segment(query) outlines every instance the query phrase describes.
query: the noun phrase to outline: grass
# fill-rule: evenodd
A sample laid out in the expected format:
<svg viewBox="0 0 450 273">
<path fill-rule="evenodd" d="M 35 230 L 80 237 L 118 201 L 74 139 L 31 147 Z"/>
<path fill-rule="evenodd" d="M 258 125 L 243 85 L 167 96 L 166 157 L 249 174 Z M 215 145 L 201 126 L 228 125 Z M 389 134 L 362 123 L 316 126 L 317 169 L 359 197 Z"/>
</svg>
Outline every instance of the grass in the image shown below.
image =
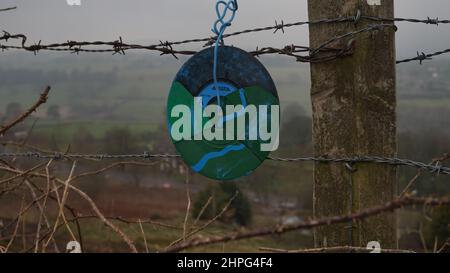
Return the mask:
<svg viewBox="0 0 450 273">
<path fill-rule="evenodd" d="M 308 247 L 312 245 L 312 237 L 298 232 L 292 232 L 281 236 L 268 236 L 242 240 L 238 241 L 199 247 L 187 250 L 187 252 L 233 252 L 237 253 L 248 252 L 258 252 L 261 247 L 288 249 L 297 249 L 300 247 Z M 104 225 L 97 220 L 83 220 L 82 225 L 83 240 L 86 252 L 127 252 L 129 250 L 123 240 L 108 227 Z M 164 250 L 170 243 L 182 237 L 183 230 L 168 229 L 150 224 L 143 224 L 143 228 L 150 253 Z M 136 245 L 139 251 L 145 252 L 145 244 L 138 224 L 127 224 L 114 222 L 125 234 L 127 234 Z M 218 222 L 194 236 L 202 237 L 217 236 L 231 233 L 237 231 L 229 224 Z M 66 230 L 61 229 L 56 238 L 58 242 L 63 242 L 71 240 Z M 183 220 L 181 216 L 175 222 L 182 223 Z M 76 226 L 72 225 L 73 231 Z"/>
<path fill-rule="evenodd" d="M 64 140 L 71 141 L 73 136 L 81 129 L 84 129 L 98 139 L 103 138 L 107 132 L 113 128 L 128 128 L 134 136 L 143 133 L 154 132 L 158 127 L 154 124 L 143 122 L 131 122 L 109 121 L 81 121 L 59 122 L 43 122 L 39 122 L 34 131 L 34 133 L 49 137 L 57 134 L 60 140 Z"/>
</svg>

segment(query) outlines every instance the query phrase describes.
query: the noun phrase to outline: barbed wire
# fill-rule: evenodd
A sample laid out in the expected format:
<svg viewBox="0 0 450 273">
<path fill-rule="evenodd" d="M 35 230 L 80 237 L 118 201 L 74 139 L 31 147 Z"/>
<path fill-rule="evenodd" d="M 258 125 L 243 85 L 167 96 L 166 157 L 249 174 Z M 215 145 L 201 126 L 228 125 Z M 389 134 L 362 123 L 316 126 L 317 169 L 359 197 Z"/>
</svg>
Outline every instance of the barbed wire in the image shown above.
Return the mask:
<svg viewBox="0 0 450 273">
<path fill-rule="evenodd" d="M 450 49 L 445 49 L 445 50 L 434 52 L 435 53 L 426 54 L 423 52 L 419 53 L 418 51 L 416 57 L 407 59 L 399 60 L 396 63 L 398 64 L 416 61 L 419 61 L 421 65 L 425 60 L 432 60 L 432 57 L 445 54 L 450 53 Z"/>
<path fill-rule="evenodd" d="M 303 21 L 285 24 L 282 19 L 280 24 L 275 20 L 275 25 L 266 27 L 259 28 L 249 29 L 228 34 L 223 36 L 224 38 L 229 37 L 236 36 L 244 34 L 265 31 L 274 30 L 274 34 L 280 30 L 284 33 L 284 29 L 292 27 L 306 25 L 314 25 L 321 24 L 354 22 L 353 23 L 357 24 L 363 19 L 371 21 L 382 22 L 401 22 L 420 23 L 437 25 L 442 24 L 449 24 L 450 20 L 445 20 L 433 19 L 429 17 L 423 20 L 419 19 L 399 18 L 386 18 L 380 17 L 366 16 L 362 15 L 360 9 L 355 16 L 351 16 L 328 19 L 323 19 L 311 21 Z M 185 40 L 184 42 L 195 42 L 195 40 Z M 203 38 L 202 41 L 197 42 L 209 41 Z"/>
<path fill-rule="evenodd" d="M 434 19 L 427 17 L 427 19 L 394 18 L 388 18 L 368 16 L 364 16 L 360 10 L 353 16 L 347 16 L 335 18 L 328 18 L 316 20 L 306 21 L 301 21 L 290 23 L 284 23 L 284 20 L 281 20 L 279 24 L 276 20 L 274 25 L 270 26 L 248 29 L 227 34 L 223 35 L 223 38 L 226 38 L 245 34 L 261 32 L 266 31 L 273 31 L 274 34 L 280 31 L 285 34 L 285 29 L 288 28 L 307 25 L 314 25 L 336 23 L 355 23 L 356 26 L 361 20 L 366 20 L 378 22 L 400 22 L 421 23 L 434 25 L 445 24 L 449 24 L 450 20 L 439 20 L 438 18 Z M 217 37 L 210 37 L 206 38 L 192 39 L 173 42 L 170 42 L 171 45 L 176 45 L 193 43 L 206 42 L 205 46 L 212 45 L 215 41 Z"/>
<path fill-rule="evenodd" d="M 361 19 L 372 20 L 370 21 L 387 22 L 400 22 L 417 23 L 421 23 L 429 25 L 450 24 L 450 20 L 444 19 L 446 20 L 441 20 L 438 18 L 433 18 L 427 17 L 427 19 L 423 19 L 405 18 L 387 18 L 383 17 L 365 16 L 361 16 Z"/>
<path fill-rule="evenodd" d="M 0 12 L 8 11 L 17 9 L 17 7 L 10 7 L 8 8 L 4 8 L 0 9 Z"/>
<path fill-rule="evenodd" d="M 36 44 L 28 46 L 24 44 L 27 39 L 25 35 L 21 34 L 11 34 L 4 31 L 2 36 L 0 36 L 0 40 L 18 39 L 22 39 L 22 46 L 17 46 L 0 44 L 0 49 L 5 50 L 12 49 L 29 51 L 35 54 L 41 50 L 52 51 L 67 52 L 79 54 L 80 52 L 95 53 L 107 53 L 120 54 L 124 55 L 127 50 L 147 50 L 159 52 L 161 56 L 166 55 L 171 55 L 178 60 L 178 55 L 194 55 L 199 51 L 187 50 L 175 50 L 172 46 L 170 42 L 161 42 L 157 45 L 150 45 L 128 44 L 123 42 L 121 36 L 118 40 L 109 42 L 103 41 L 69 41 L 62 43 L 54 43 L 45 45 L 40 42 Z M 343 48 L 338 48 L 330 47 L 329 45 L 339 40 L 349 37 L 353 37 L 361 33 L 370 31 L 379 30 L 384 27 L 396 27 L 392 25 L 372 25 L 363 29 L 332 38 L 316 48 L 292 44 L 282 48 L 268 47 L 257 48 L 249 53 L 257 57 L 264 55 L 274 54 L 290 56 L 295 58 L 299 62 L 304 62 L 315 63 L 331 61 L 340 58 L 350 56 L 354 53 L 355 46 L 352 40 Z M 432 60 L 432 57 L 445 54 L 450 53 L 450 49 L 443 50 L 427 54 L 418 52 L 416 57 L 398 60 L 395 62 L 399 64 L 416 61 L 418 61 L 422 64 L 424 60 Z M 105 49 L 89 49 L 81 48 L 84 46 L 110 46 L 113 48 Z M 308 53 L 304 55 L 295 54 L 297 53 Z"/>
<path fill-rule="evenodd" d="M 379 24 L 377 25 L 370 25 L 366 27 L 356 31 L 350 32 L 347 33 L 342 35 L 336 36 L 326 41 L 319 46 L 315 49 L 311 51 L 310 55 L 314 55 L 321 51 L 321 49 L 322 49 L 339 40 L 350 37 L 353 37 L 359 34 L 376 30 L 381 30 L 385 28 L 393 28 L 396 32 L 398 29 L 395 25 L 391 24 Z"/>
<path fill-rule="evenodd" d="M 289 162 L 293 163 L 298 162 L 334 163 L 350 164 L 365 163 L 383 164 L 395 166 L 405 166 L 427 171 L 428 172 L 434 174 L 450 175 L 450 167 L 442 166 L 440 162 L 434 164 L 428 164 L 412 160 L 392 157 L 368 156 L 343 157 L 339 158 L 334 158 L 322 156 L 320 157 L 302 157 L 292 158 L 272 157 L 270 156 L 266 158 L 272 161 L 285 162 Z M 119 155 L 107 154 L 65 154 L 61 153 L 49 154 L 38 152 L 6 153 L 0 153 L 0 158 L 20 158 L 54 160 L 62 160 L 66 159 L 75 160 L 117 160 L 146 159 L 177 159 L 182 157 L 180 155 L 172 154 L 151 154 L 147 152 L 140 154 L 123 154 Z"/>
<path fill-rule="evenodd" d="M 362 33 L 381 29 L 387 27 L 392 27 L 397 31 L 397 27 L 391 23 L 398 22 L 423 23 L 432 25 L 449 24 L 450 20 L 440 20 L 437 18 L 418 19 L 402 18 L 386 18 L 380 17 L 364 16 L 359 9 L 356 15 L 329 19 L 323 19 L 311 21 L 302 21 L 291 23 L 285 23 L 281 19 L 281 23 L 275 22 L 275 25 L 258 28 L 248 29 L 224 35 L 222 38 L 225 38 L 250 33 L 273 30 L 275 34 L 278 30 L 284 33 L 286 28 L 297 26 L 319 24 L 352 22 L 356 25 L 362 20 L 366 20 L 381 23 L 374 25 L 370 25 L 364 28 L 338 36 L 332 38 L 315 48 L 306 47 L 292 44 L 283 48 L 265 47 L 249 52 L 255 56 L 270 54 L 277 54 L 290 56 L 295 58 L 300 62 L 327 62 L 342 57 L 350 56 L 353 52 L 354 46 L 351 42 L 344 48 L 326 48 L 331 44 L 342 39 L 355 36 Z M 0 40 L 21 39 L 21 46 L 9 45 L 0 44 L 0 50 L 5 50 L 12 49 L 29 51 L 35 54 L 39 51 L 43 50 L 50 51 L 67 51 L 73 53 L 79 54 L 80 52 L 124 54 L 129 50 L 147 50 L 159 52 L 162 55 L 171 55 L 178 59 L 177 55 L 192 55 L 198 52 L 193 50 L 175 50 L 172 46 L 192 43 L 205 42 L 204 47 L 212 45 L 216 42 L 217 37 L 211 37 L 178 41 L 172 42 L 166 41 L 151 45 L 128 44 L 123 42 L 122 37 L 114 41 L 75 41 L 71 40 L 62 43 L 42 44 L 41 41 L 32 45 L 26 46 L 27 37 L 23 34 L 11 34 L 3 30 L 3 35 L 0 36 Z M 423 53 L 419 54 L 415 57 L 396 61 L 398 64 L 415 61 L 419 61 L 421 65 L 424 60 L 429 60 L 435 56 L 450 53 L 450 49 L 443 50 L 428 54 Z M 88 47 L 90 46 L 107 46 L 112 48 L 91 49 L 81 47 Z M 306 52 L 310 53 L 306 55 L 299 55 L 294 53 Z M 318 56 L 320 53 L 329 53 L 325 55 Z M 330 55 L 330 50 L 333 51 Z"/>
<path fill-rule="evenodd" d="M 27 36 L 23 34 L 11 34 L 3 30 L 3 35 L 0 36 L 0 40 L 21 39 L 21 46 L 9 45 L 0 44 L 0 49 L 5 50 L 12 49 L 29 51 L 35 54 L 40 51 L 54 51 L 67 52 L 79 54 L 80 52 L 95 53 L 107 53 L 120 54 L 124 55 L 127 50 L 143 50 L 156 51 L 163 55 L 171 55 L 178 60 L 177 55 L 193 55 L 199 51 L 185 50 L 175 50 L 170 42 L 166 42 L 160 41 L 160 44 L 154 45 L 144 45 L 124 43 L 122 37 L 115 41 L 69 41 L 62 43 L 42 44 L 41 41 L 33 45 L 26 46 Z M 282 48 L 268 47 L 257 48 L 249 53 L 255 56 L 271 54 L 287 55 L 295 58 L 300 62 L 322 62 L 335 59 L 340 57 L 349 56 L 354 52 L 351 44 L 343 48 L 338 48 L 328 47 L 323 45 L 320 49 L 313 49 L 309 47 L 291 44 Z M 92 49 L 81 48 L 88 46 L 108 46 L 112 48 Z M 374 28 L 368 28 L 359 32 L 371 31 Z M 309 53 L 314 51 L 316 53 L 323 53 L 321 56 Z M 299 55 L 295 53 L 308 53 L 308 55 Z M 352 34 L 348 34 L 350 37 Z"/>
</svg>

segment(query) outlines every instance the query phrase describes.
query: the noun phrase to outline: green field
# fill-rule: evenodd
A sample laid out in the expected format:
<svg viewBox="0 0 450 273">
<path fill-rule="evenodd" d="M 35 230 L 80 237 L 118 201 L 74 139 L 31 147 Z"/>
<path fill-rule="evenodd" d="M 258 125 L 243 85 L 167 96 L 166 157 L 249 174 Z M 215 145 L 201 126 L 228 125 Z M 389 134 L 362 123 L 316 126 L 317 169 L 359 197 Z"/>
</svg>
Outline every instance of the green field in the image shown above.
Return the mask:
<svg viewBox="0 0 450 273">
<path fill-rule="evenodd" d="M 135 135 L 154 132 L 158 128 L 153 124 L 142 122 L 131 122 L 109 121 L 71 121 L 69 122 L 40 122 L 38 126 L 35 127 L 34 132 L 38 134 L 46 136 L 50 136 L 56 134 L 62 139 L 70 141 L 73 135 L 78 131 L 82 129 L 90 133 L 94 137 L 98 139 L 104 138 L 106 133 L 112 129 L 117 128 L 127 128 Z"/>
</svg>

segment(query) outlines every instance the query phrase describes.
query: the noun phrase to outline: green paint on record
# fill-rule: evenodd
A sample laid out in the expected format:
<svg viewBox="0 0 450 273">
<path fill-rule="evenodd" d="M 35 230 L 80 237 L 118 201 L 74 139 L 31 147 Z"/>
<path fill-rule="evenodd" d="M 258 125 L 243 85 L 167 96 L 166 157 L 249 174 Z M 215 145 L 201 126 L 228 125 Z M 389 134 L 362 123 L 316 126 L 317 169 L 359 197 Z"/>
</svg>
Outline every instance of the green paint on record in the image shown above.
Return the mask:
<svg viewBox="0 0 450 273">
<path fill-rule="evenodd" d="M 270 152 L 261 151 L 261 144 L 266 142 L 259 140 L 247 140 L 239 141 L 215 140 L 211 141 L 201 140 L 186 140 L 176 141 L 172 138 L 176 148 L 186 163 L 201 174 L 213 179 L 224 180 L 231 180 L 242 176 L 247 175 L 257 168 L 266 158 Z M 172 86 L 169 96 L 167 108 L 168 112 L 169 132 L 174 122 L 179 119 L 170 116 L 173 108 L 178 105 L 185 105 L 190 108 L 193 114 L 194 98 L 190 92 L 180 83 L 175 81 Z M 248 105 L 267 105 L 269 109 L 271 105 L 279 105 L 278 99 L 269 92 L 257 86 L 243 88 L 243 90 L 246 101 Z M 241 105 L 242 103 L 239 90 L 221 98 L 224 105 Z M 250 130 L 246 121 L 246 134 Z M 203 118 L 203 125 L 210 119 Z M 270 110 L 268 118 L 270 120 Z M 254 128 L 257 133 L 258 128 Z M 269 122 L 269 131 L 271 129 Z"/>
</svg>

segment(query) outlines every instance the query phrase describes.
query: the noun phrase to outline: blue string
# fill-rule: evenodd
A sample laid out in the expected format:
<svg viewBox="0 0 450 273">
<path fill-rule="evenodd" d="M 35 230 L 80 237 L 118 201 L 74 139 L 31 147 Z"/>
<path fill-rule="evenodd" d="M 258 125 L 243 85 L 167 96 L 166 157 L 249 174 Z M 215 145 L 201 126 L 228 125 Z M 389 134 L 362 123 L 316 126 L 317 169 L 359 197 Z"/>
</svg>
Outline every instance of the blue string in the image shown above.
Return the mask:
<svg viewBox="0 0 450 273">
<path fill-rule="evenodd" d="M 238 6 L 237 0 L 221 0 L 216 3 L 216 13 L 218 18 L 215 22 L 213 26 L 212 31 L 217 35 L 216 39 L 214 51 L 213 75 L 214 87 L 216 89 L 217 99 L 217 105 L 220 106 L 220 98 L 218 82 L 217 75 L 217 70 L 218 56 L 219 46 L 223 44 L 223 35 L 225 31 L 231 24 L 235 17 Z M 225 19 L 227 15 L 228 11 L 231 11 L 231 15 L 227 20 Z M 223 6 L 223 10 L 221 12 L 221 6 Z"/>
</svg>

